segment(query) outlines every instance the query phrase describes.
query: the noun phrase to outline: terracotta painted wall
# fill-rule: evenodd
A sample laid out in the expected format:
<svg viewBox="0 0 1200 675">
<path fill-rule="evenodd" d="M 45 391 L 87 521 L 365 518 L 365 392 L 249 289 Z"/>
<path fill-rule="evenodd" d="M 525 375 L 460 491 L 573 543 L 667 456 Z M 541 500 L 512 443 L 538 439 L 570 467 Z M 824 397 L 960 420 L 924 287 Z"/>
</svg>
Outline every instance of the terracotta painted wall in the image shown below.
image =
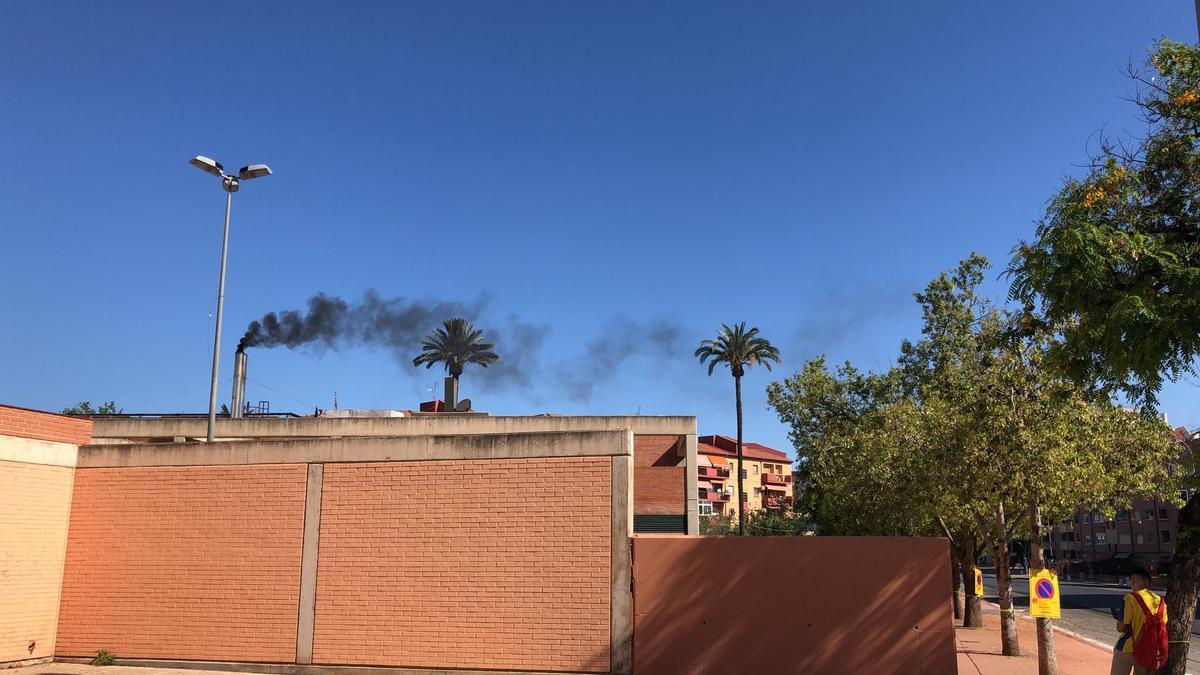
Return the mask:
<svg viewBox="0 0 1200 675">
<path fill-rule="evenodd" d="M 940 539 L 801 537 L 679 537 L 642 535 L 634 539 L 635 675 L 718 675 L 734 672 L 785 674 L 954 675 L 955 665 L 948 544 Z"/>
<path fill-rule="evenodd" d="M 674 435 L 636 435 L 634 439 L 634 513 L 638 515 L 681 515 L 686 514 L 684 458 L 677 455 L 676 446 L 681 437 Z"/>
<path fill-rule="evenodd" d="M 609 665 L 611 459 L 607 457 L 342 464 L 326 464 L 322 499 L 313 663 L 424 667 L 606 672 Z"/>
<path fill-rule="evenodd" d="M 72 468 L 17 462 L 0 461 L 0 663 L 52 656 L 71 497 Z M 27 648 L 32 640 L 36 643 L 32 652 Z"/>
<path fill-rule="evenodd" d="M 291 662 L 295 659 L 299 584 L 306 483 L 306 465 L 283 465 L 77 469 L 72 505 L 56 656 L 90 656 L 102 647 L 119 657 L 274 662 Z"/>
</svg>

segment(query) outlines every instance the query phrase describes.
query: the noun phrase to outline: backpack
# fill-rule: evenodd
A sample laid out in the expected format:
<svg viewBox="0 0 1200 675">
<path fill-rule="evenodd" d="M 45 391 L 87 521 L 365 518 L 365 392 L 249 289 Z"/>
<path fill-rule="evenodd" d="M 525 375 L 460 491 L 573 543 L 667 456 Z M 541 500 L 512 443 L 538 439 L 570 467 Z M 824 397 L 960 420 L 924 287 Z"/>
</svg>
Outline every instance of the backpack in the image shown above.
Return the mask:
<svg viewBox="0 0 1200 675">
<path fill-rule="evenodd" d="M 1165 609 L 1165 600 L 1160 598 L 1157 613 L 1152 614 L 1142 596 L 1136 592 L 1132 594 L 1145 616 L 1145 622 L 1133 645 L 1133 656 L 1136 663 L 1142 667 L 1152 670 L 1163 667 L 1167 661 L 1168 647 L 1168 637 L 1166 625 L 1164 621 Z"/>
</svg>

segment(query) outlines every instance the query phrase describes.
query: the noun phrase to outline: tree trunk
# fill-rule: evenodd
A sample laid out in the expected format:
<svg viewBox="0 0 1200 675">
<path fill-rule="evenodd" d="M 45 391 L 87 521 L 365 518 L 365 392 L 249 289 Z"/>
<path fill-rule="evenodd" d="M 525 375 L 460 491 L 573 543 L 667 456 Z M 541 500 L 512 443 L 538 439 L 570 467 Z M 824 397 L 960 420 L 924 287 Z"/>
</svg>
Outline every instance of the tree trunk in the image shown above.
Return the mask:
<svg viewBox="0 0 1200 675">
<path fill-rule="evenodd" d="M 1189 499 L 1178 515 L 1178 532 L 1168 580 L 1167 601 L 1169 648 L 1167 665 L 1158 671 L 1164 675 L 1185 675 L 1193 619 L 1196 613 L 1197 595 L 1200 590 L 1200 492 Z"/>
<path fill-rule="evenodd" d="M 977 566 L 977 546 L 975 534 L 971 533 L 963 535 L 963 556 L 961 562 L 961 579 L 965 594 L 963 621 L 963 626 L 967 628 L 982 628 L 981 597 L 975 594 L 975 583 L 974 572 Z"/>
<path fill-rule="evenodd" d="M 1039 675 L 1057 675 L 1056 653 L 1052 623 L 1052 619 L 1042 618 L 1037 618 L 1037 636 Z M 1036 499 L 1032 499 L 1030 505 L 1030 519 L 1031 527 L 1030 546 L 1031 572 L 1035 569 L 1040 571 L 1046 569 L 1043 551 L 1043 534 L 1040 510 L 1040 506 Z"/>
<path fill-rule="evenodd" d="M 957 621 L 962 620 L 964 611 L 963 575 L 961 572 L 962 557 L 960 549 L 951 542 L 950 550 L 953 603 L 953 618 Z"/>
<path fill-rule="evenodd" d="M 1010 553 L 1006 519 L 1002 502 L 997 509 L 994 523 L 996 531 L 992 544 L 996 569 L 1002 645 L 1002 653 L 1006 656 L 1021 656 L 1013 606 L 1012 582 L 1010 570 Z"/>
<path fill-rule="evenodd" d="M 745 505 L 748 505 L 748 495 L 744 492 L 743 473 L 743 421 L 740 376 L 735 375 L 736 426 L 738 485 L 738 532 L 739 536 L 744 535 L 745 521 Z"/>
</svg>

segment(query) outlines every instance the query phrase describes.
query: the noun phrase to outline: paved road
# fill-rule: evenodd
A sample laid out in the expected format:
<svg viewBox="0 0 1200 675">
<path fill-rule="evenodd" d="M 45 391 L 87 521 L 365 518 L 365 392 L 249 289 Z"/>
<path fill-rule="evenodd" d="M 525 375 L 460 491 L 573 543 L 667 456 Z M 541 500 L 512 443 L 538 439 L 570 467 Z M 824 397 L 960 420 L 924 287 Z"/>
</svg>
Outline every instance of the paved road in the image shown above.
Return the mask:
<svg viewBox="0 0 1200 675">
<path fill-rule="evenodd" d="M 1059 581 L 1062 605 L 1062 618 L 1054 622 L 1070 631 L 1110 645 L 1114 644 L 1118 636 L 1109 608 L 1122 607 L 1124 595 L 1128 593 L 1128 589 L 1112 586 L 1096 585 Z M 1014 606 L 1020 613 L 1028 614 L 1028 577 L 1024 575 L 1013 575 Z M 1194 671 L 1200 669 L 1200 621 L 1193 623 L 1192 637 L 1188 661 Z M 997 602 L 996 578 L 988 569 L 984 574 L 985 600 Z"/>
</svg>

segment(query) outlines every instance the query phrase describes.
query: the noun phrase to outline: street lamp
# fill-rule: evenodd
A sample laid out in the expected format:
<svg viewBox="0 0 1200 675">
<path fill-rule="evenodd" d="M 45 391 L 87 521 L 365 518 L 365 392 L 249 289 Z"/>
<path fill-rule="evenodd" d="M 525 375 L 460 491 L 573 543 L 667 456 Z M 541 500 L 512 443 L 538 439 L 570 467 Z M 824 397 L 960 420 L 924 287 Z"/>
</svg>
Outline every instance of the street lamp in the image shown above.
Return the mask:
<svg viewBox="0 0 1200 675">
<path fill-rule="evenodd" d="M 230 221 L 230 214 L 232 193 L 237 192 L 239 188 L 239 181 L 253 179 L 273 174 L 271 170 L 266 164 L 251 164 L 240 169 L 237 176 L 226 175 L 222 165 L 214 160 L 203 156 L 196 156 L 188 163 L 222 180 L 222 188 L 227 192 L 224 228 L 221 256 L 215 333 L 214 342 L 207 430 L 207 441 L 211 443 L 214 439 L 220 340 L 222 324 L 227 250 Z"/>
</svg>

